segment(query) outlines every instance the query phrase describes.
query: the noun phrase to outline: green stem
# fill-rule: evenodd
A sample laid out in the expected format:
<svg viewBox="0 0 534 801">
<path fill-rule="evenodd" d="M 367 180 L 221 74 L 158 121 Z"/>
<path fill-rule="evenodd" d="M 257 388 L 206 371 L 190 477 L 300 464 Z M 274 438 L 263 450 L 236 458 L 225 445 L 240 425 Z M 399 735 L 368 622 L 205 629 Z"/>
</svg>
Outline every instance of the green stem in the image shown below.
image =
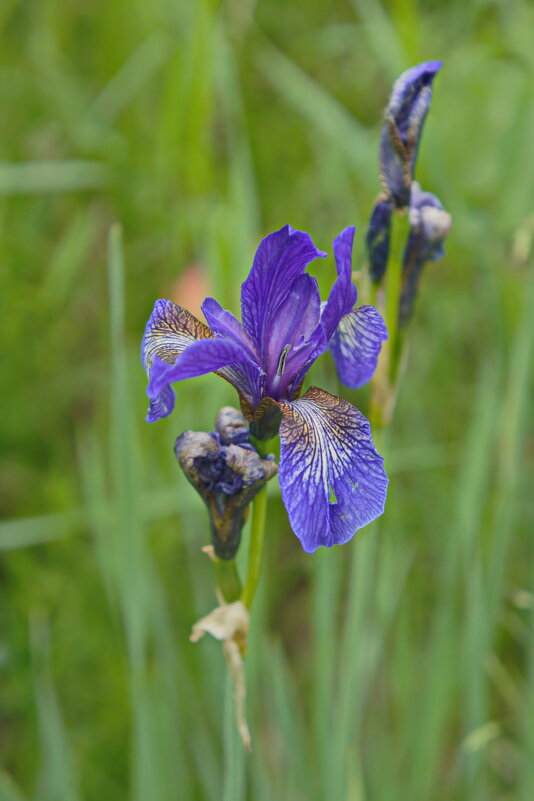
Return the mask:
<svg viewBox="0 0 534 801">
<path fill-rule="evenodd" d="M 404 253 L 409 233 L 409 216 L 407 208 L 395 211 L 392 217 L 390 247 L 385 280 L 385 304 L 384 315 L 388 333 L 388 340 L 383 345 L 375 374 L 372 380 L 372 390 L 369 407 L 369 419 L 374 428 L 382 428 L 390 425 L 394 407 L 398 369 L 402 348 L 402 333 L 398 327 L 399 305 L 402 288 L 402 278 Z"/>
<path fill-rule="evenodd" d="M 241 583 L 236 564 L 234 560 L 224 560 L 216 557 L 214 562 L 217 586 L 221 593 L 226 603 L 231 603 L 239 599 L 241 595 Z"/>
<path fill-rule="evenodd" d="M 246 607 L 250 610 L 259 581 L 261 566 L 264 534 L 267 504 L 267 491 L 264 487 L 256 496 L 253 502 L 249 552 L 247 574 L 245 584 L 241 595 L 241 599 Z"/>
</svg>

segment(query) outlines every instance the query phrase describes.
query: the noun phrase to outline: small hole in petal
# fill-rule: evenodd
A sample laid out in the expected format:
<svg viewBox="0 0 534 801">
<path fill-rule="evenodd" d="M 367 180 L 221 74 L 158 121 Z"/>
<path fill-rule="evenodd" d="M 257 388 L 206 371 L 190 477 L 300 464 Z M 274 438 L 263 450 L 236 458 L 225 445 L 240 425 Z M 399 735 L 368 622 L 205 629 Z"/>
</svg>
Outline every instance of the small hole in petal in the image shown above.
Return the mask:
<svg viewBox="0 0 534 801">
<path fill-rule="evenodd" d="M 332 486 L 330 488 L 330 492 L 329 503 L 338 503 L 337 498 L 335 494 L 335 492 Z"/>
</svg>

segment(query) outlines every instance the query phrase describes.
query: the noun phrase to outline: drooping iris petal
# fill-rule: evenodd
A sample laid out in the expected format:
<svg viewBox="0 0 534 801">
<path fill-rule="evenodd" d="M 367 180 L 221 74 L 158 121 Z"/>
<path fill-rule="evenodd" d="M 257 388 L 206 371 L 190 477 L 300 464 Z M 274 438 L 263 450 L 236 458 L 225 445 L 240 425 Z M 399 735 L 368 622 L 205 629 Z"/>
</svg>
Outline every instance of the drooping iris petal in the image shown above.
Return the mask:
<svg viewBox="0 0 534 801">
<path fill-rule="evenodd" d="M 175 402 L 175 394 L 173 390 L 170 386 L 165 386 L 155 398 L 151 398 L 149 404 L 149 409 L 146 418 L 146 422 L 154 422 L 171 414 L 173 410 Z"/>
<path fill-rule="evenodd" d="M 347 402 L 313 386 L 303 397 L 293 402 L 279 404 L 282 414 L 280 433 L 281 448 L 279 470 L 281 491 L 291 525 L 306 551 L 310 553 L 322 545 L 329 546 L 346 543 L 357 530 L 380 515 L 384 508 L 388 481 L 383 465 L 383 460 L 374 447 L 368 422 L 359 411 Z"/>
<path fill-rule="evenodd" d="M 168 300 L 158 300 L 147 324 L 141 347 L 142 360 L 149 377 L 147 392 L 151 402 L 146 420 L 152 422 L 171 413 L 174 406 L 174 392 L 169 385 L 173 382 L 215 371 L 231 383 L 250 406 L 255 406 L 261 396 L 262 371 L 252 358 L 246 346 L 220 336 L 214 337 L 211 330 L 188 311 Z"/>
<path fill-rule="evenodd" d="M 443 64 L 438 61 L 429 61 L 418 65 L 404 72 L 394 83 L 390 100 L 385 112 L 385 120 L 382 130 L 380 145 L 381 178 L 384 188 L 394 199 L 397 207 L 406 207 L 409 203 L 411 186 L 423 125 L 430 105 L 432 94 L 432 84 L 436 74 Z"/>
<path fill-rule="evenodd" d="M 383 341 L 387 340 L 388 334 L 386 326 L 379 312 L 372 306 L 361 306 L 342 318 L 329 344 L 329 348 L 333 356 L 340 381 L 346 386 L 352 389 L 357 389 L 369 381 L 374 373 Z"/>
<path fill-rule="evenodd" d="M 242 316 L 244 327 L 254 340 L 262 356 L 271 332 L 276 324 L 276 311 L 287 295 L 295 278 L 302 274 L 309 263 L 316 258 L 327 255 L 316 248 L 309 235 L 287 225 L 263 239 L 256 253 L 251 271 L 242 286 L 241 296 Z"/>
<path fill-rule="evenodd" d="M 146 326 L 141 345 L 141 356 L 145 370 L 149 370 L 156 357 L 172 365 L 181 353 L 193 342 L 198 340 L 212 337 L 213 335 L 209 328 L 188 311 L 169 300 L 161 300 L 156 301 L 151 315 Z"/>
<path fill-rule="evenodd" d="M 338 276 L 332 288 L 328 299 L 322 311 L 321 320 L 326 338 L 330 339 L 342 317 L 351 311 L 357 299 L 357 291 L 352 282 L 352 252 L 355 229 L 353 225 L 343 230 L 336 238 L 333 243 L 334 254 Z"/>
<path fill-rule="evenodd" d="M 212 337 L 212 333 L 208 327 L 188 311 L 169 300 L 156 300 L 151 316 L 150 315 L 141 344 L 141 357 L 145 369 L 150 376 L 153 363 L 157 359 L 168 364 L 173 364 L 181 353 L 195 341 Z M 166 387 L 157 395 L 151 398 L 147 421 L 152 422 L 171 413 L 174 406 L 174 392 L 170 387 Z"/>
</svg>

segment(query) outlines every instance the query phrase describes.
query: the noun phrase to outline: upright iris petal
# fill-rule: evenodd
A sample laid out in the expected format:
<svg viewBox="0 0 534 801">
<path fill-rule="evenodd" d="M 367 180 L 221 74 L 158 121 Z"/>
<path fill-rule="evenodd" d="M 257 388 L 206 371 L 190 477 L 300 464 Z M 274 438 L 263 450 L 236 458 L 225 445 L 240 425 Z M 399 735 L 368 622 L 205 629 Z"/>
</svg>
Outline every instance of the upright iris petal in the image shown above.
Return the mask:
<svg viewBox="0 0 534 801">
<path fill-rule="evenodd" d="M 443 64 L 439 61 L 429 61 L 413 67 L 402 74 L 394 83 L 391 96 L 385 112 L 385 118 L 380 143 L 381 178 L 386 194 L 392 196 L 398 208 L 409 205 L 410 191 L 422 129 L 430 105 L 432 94 L 432 84 L 436 74 Z"/>
<path fill-rule="evenodd" d="M 267 394 L 275 399 L 287 397 L 288 387 L 300 366 L 305 363 L 309 355 L 316 347 L 316 339 L 314 335 L 319 325 L 320 315 L 320 297 L 316 279 L 306 274 L 302 274 L 293 281 L 286 297 L 277 308 L 276 321 L 265 344 L 264 357 L 267 376 Z"/>
<path fill-rule="evenodd" d="M 344 230 L 333 243 L 338 276 L 323 312 L 322 322 L 329 339 L 329 348 L 334 358 L 340 381 L 350 388 L 356 389 L 369 381 L 375 371 L 382 342 L 388 338 L 387 330 L 381 316 L 373 306 L 353 307 L 357 299 L 357 292 L 351 281 L 352 271 L 352 249 L 355 229 L 351 227 Z"/>
<path fill-rule="evenodd" d="M 241 299 L 243 323 L 248 333 L 252 336 L 263 355 L 268 338 L 271 334 L 278 307 L 285 300 L 295 278 L 302 274 L 310 262 L 319 257 L 326 257 L 325 253 L 317 249 L 308 234 L 293 229 L 289 224 L 263 239 L 255 255 L 251 271 L 242 286 Z"/>
<path fill-rule="evenodd" d="M 351 311 L 357 299 L 357 292 L 355 287 L 352 283 L 352 253 L 355 230 L 353 225 L 343 230 L 333 242 L 334 253 L 338 277 L 333 286 L 328 299 L 323 309 L 321 321 L 326 336 L 329 340 L 342 317 Z"/>
</svg>

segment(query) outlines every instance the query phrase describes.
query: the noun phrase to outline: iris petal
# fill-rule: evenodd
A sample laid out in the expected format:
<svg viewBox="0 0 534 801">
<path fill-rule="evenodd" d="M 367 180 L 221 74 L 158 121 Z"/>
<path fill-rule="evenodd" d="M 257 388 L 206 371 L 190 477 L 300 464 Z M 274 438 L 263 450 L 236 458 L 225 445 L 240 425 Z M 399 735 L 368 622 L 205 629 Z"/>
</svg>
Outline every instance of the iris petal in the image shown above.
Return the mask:
<svg viewBox="0 0 534 801">
<path fill-rule="evenodd" d="M 329 340 L 336 328 L 342 316 L 348 314 L 352 309 L 357 299 L 357 291 L 352 282 L 352 252 L 355 229 L 353 225 L 343 230 L 334 241 L 333 246 L 338 276 L 332 288 L 328 299 L 322 311 L 321 321 L 326 336 Z"/>
<path fill-rule="evenodd" d="M 230 311 L 226 310 L 213 298 L 206 298 L 202 305 L 202 311 L 212 331 L 242 346 L 248 353 L 251 359 L 258 360 L 254 344 L 243 325 Z"/>
<path fill-rule="evenodd" d="M 308 234 L 294 229 L 287 225 L 263 239 L 258 247 L 250 273 L 242 286 L 241 299 L 243 324 L 246 330 L 254 340 L 259 350 L 263 354 L 270 333 L 275 324 L 277 310 L 288 294 L 294 280 L 303 273 L 307 265 L 317 257 L 324 257 L 326 254 L 318 250 Z"/>
<path fill-rule="evenodd" d="M 154 308 L 147 324 L 141 346 L 141 355 L 144 367 L 148 371 L 156 357 L 172 365 L 181 353 L 193 342 L 198 340 L 212 337 L 213 335 L 209 328 L 188 311 L 169 300 L 160 299 L 155 302 Z"/>
<path fill-rule="evenodd" d="M 230 311 L 226 310 L 213 298 L 206 298 L 202 305 L 202 310 L 210 327 L 213 332 L 242 347 L 246 355 L 247 361 L 242 363 L 238 372 L 235 368 L 227 367 L 217 371 L 232 384 L 240 389 L 240 394 L 245 397 L 248 405 L 254 407 L 258 404 L 264 393 L 265 383 L 265 371 L 258 366 L 260 359 L 254 342 L 245 329 L 243 325 Z"/>
<path fill-rule="evenodd" d="M 175 394 L 173 390 L 170 386 L 165 386 L 156 397 L 150 399 L 149 408 L 146 418 L 147 422 L 154 422 L 169 415 L 173 410 L 175 402 Z"/>
<path fill-rule="evenodd" d="M 313 336 L 319 324 L 320 316 L 320 297 L 316 279 L 304 273 L 293 281 L 287 296 L 278 308 L 275 324 L 266 343 L 266 350 L 263 360 L 268 379 L 266 391 L 273 398 L 288 397 L 285 393 L 288 385 L 301 366 L 316 347 L 315 340 Z"/>
<path fill-rule="evenodd" d="M 382 342 L 388 339 L 388 333 L 384 322 L 378 311 L 372 306 L 361 306 L 342 318 L 329 344 L 329 348 L 333 356 L 340 381 L 346 386 L 352 389 L 357 389 L 369 381 L 375 371 Z"/>
<path fill-rule="evenodd" d="M 174 406 L 174 392 L 170 386 L 172 382 L 216 371 L 233 384 L 248 403 L 253 404 L 258 393 L 255 387 L 262 370 L 252 361 L 244 347 L 223 337 L 214 337 L 210 329 L 186 310 L 167 300 L 157 300 L 146 328 L 141 350 L 143 362 L 149 376 L 148 393 L 150 404 L 147 420 L 152 422 L 171 413 Z"/>
<path fill-rule="evenodd" d="M 313 386 L 303 397 L 293 402 L 279 404 L 282 414 L 280 429 L 281 449 L 279 471 L 281 491 L 291 525 L 306 551 L 310 553 L 322 546 L 347 543 L 356 531 L 380 515 L 384 508 L 388 481 L 383 465 L 383 460 L 374 447 L 368 421 L 358 410 L 343 400 Z M 329 500 L 333 492 L 335 501 Z"/>
<path fill-rule="evenodd" d="M 230 380 L 239 391 L 246 393 L 250 390 L 246 381 L 241 385 L 241 373 L 239 369 L 240 364 L 246 361 L 246 355 L 241 347 L 221 337 L 216 337 L 194 342 L 187 347 L 178 358 L 174 364 L 169 364 L 156 357 L 150 370 L 150 375 L 147 393 L 149 397 L 155 399 L 170 384 L 177 381 L 199 376 L 212 372 L 219 372 Z M 234 367 L 238 368 L 227 374 L 223 371 L 229 366 Z"/>
<path fill-rule="evenodd" d="M 328 342 L 326 338 L 321 324 L 319 324 L 311 335 L 309 340 L 300 347 L 294 349 L 289 352 L 286 363 L 286 373 L 285 382 L 283 386 L 285 393 L 285 397 L 292 399 L 299 392 L 304 379 L 307 373 L 317 358 L 318 358 L 327 350 Z"/>
</svg>

